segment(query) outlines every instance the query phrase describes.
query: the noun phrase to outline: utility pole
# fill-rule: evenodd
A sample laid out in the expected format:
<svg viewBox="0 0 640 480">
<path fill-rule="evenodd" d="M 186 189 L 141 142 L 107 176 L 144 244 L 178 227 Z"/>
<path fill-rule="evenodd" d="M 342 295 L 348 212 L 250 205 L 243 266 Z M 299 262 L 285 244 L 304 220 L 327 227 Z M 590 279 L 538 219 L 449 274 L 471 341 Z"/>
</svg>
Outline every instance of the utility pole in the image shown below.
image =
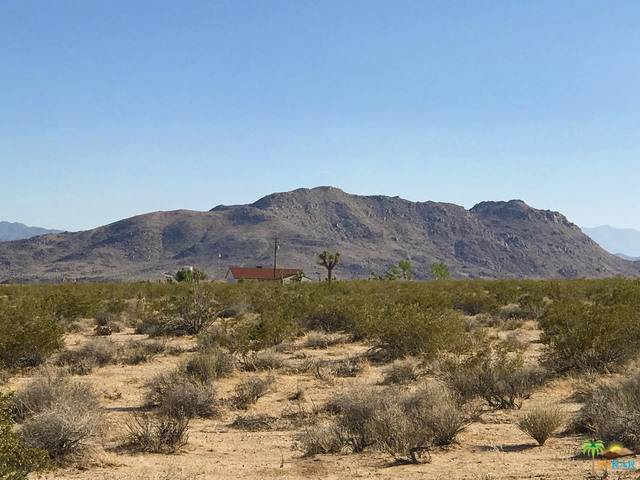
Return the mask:
<svg viewBox="0 0 640 480">
<path fill-rule="evenodd" d="M 274 237 L 274 255 L 273 274 L 274 280 L 277 279 L 276 272 L 277 274 L 277 252 L 279 248 L 278 237 Z"/>
</svg>

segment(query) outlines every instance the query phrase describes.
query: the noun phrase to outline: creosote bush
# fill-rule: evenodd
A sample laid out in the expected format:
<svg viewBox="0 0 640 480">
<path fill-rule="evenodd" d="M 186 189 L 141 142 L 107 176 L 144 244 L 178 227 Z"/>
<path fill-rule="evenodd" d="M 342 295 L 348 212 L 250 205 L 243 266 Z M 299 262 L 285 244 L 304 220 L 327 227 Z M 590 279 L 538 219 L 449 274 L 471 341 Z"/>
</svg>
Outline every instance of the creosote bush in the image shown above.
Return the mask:
<svg viewBox="0 0 640 480">
<path fill-rule="evenodd" d="M 557 405 L 546 404 L 536 406 L 524 413 L 518 418 L 517 423 L 518 428 L 533 438 L 541 447 L 553 433 L 562 426 L 564 419 L 564 415 Z"/>
<path fill-rule="evenodd" d="M 571 302 L 556 302 L 549 306 L 540 320 L 541 327 L 544 331 L 543 342 L 548 346 L 544 362 L 549 368 L 558 372 L 591 370 L 604 371 L 621 368 L 626 362 L 640 353 L 640 310 L 637 305 L 626 304 L 602 305 L 575 301 Z"/>
</svg>

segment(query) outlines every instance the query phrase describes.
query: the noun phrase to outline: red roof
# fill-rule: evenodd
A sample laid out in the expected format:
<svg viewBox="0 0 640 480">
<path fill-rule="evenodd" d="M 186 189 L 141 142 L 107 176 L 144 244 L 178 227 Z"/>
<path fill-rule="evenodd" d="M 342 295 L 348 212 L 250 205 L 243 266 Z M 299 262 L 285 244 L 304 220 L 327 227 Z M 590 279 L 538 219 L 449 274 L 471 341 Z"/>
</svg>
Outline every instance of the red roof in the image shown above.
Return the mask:
<svg viewBox="0 0 640 480">
<path fill-rule="evenodd" d="M 276 268 L 274 277 L 274 268 L 256 268 L 234 267 L 230 267 L 229 270 L 235 279 L 256 280 L 279 280 L 297 275 L 303 270 L 298 269 Z"/>
</svg>

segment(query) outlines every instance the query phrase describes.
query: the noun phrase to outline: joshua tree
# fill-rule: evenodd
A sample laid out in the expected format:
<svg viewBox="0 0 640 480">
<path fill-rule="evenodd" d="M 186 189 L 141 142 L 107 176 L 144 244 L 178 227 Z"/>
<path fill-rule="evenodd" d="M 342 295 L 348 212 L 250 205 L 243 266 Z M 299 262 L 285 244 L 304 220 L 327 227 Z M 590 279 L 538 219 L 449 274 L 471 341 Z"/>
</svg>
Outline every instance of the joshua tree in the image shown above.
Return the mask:
<svg viewBox="0 0 640 480">
<path fill-rule="evenodd" d="M 318 255 L 318 265 L 322 266 L 327 269 L 327 282 L 330 284 L 332 280 L 332 272 L 334 268 L 339 262 L 341 254 L 339 252 L 331 253 L 325 250 Z"/>
<path fill-rule="evenodd" d="M 591 440 L 583 442 L 581 450 L 582 454 L 592 457 L 592 472 L 595 473 L 595 457 L 602 453 L 605 449 L 604 443 L 600 440 L 591 439 Z"/>
<path fill-rule="evenodd" d="M 436 280 L 444 280 L 450 278 L 450 272 L 446 264 L 439 262 L 432 264 L 431 269 L 432 274 Z"/>
</svg>

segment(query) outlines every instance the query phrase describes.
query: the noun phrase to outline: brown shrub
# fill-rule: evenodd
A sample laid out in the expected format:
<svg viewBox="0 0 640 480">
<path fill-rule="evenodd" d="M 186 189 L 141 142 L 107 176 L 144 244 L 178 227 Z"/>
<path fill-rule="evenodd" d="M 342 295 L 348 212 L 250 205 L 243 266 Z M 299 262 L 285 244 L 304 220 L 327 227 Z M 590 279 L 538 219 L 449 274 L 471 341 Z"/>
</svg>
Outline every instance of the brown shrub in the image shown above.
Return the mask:
<svg viewBox="0 0 640 480">
<path fill-rule="evenodd" d="M 517 425 L 519 429 L 530 436 L 537 441 L 539 445 L 543 445 L 546 441 L 556 430 L 562 426 L 564 419 L 564 415 L 557 405 L 547 405 L 539 405 L 521 415 L 517 422 Z"/>
</svg>

